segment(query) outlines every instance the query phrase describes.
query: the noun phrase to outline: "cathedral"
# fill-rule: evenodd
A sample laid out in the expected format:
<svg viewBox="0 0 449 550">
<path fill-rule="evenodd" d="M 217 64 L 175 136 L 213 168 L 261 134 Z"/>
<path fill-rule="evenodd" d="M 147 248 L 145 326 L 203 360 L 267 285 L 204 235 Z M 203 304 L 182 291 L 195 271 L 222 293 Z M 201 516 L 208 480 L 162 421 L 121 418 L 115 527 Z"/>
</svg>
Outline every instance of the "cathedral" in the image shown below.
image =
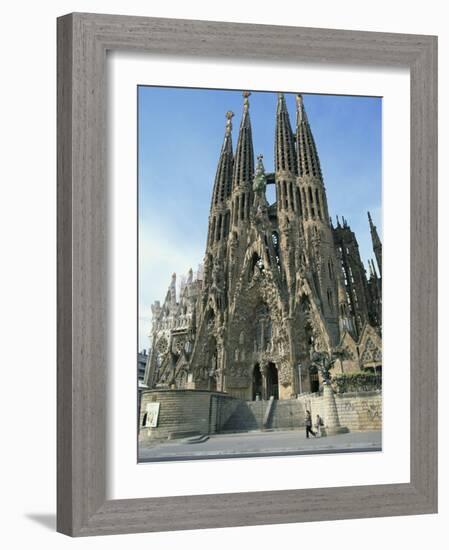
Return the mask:
<svg viewBox="0 0 449 550">
<path fill-rule="evenodd" d="M 163 302 L 156 301 L 152 307 L 152 346 L 147 363 L 144 382 L 150 389 L 209 390 L 223 392 L 242 400 L 292 399 L 305 392 L 318 392 L 323 384 L 322 374 L 312 359 L 317 353 L 328 358 L 332 365 L 331 375 L 359 371 L 382 372 L 381 330 L 382 326 L 382 244 L 369 212 L 368 217 L 376 263 L 370 259 L 367 273 L 360 256 L 356 237 L 345 217 L 333 223 L 329 215 L 326 192 L 318 153 L 301 94 L 296 96 L 296 126 L 293 132 L 283 93 L 278 94 L 276 115 L 274 172 L 265 171 L 262 155 L 254 157 L 250 111 L 249 92 L 244 92 L 242 115 L 237 143 L 234 151 L 231 137 L 233 112 L 227 112 L 225 132 L 212 192 L 206 249 L 203 264 L 195 276 L 191 268 L 178 293 L 175 273 Z M 269 205 L 266 196 L 267 185 L 275 186 L 276 202 Z"/>
</svg>

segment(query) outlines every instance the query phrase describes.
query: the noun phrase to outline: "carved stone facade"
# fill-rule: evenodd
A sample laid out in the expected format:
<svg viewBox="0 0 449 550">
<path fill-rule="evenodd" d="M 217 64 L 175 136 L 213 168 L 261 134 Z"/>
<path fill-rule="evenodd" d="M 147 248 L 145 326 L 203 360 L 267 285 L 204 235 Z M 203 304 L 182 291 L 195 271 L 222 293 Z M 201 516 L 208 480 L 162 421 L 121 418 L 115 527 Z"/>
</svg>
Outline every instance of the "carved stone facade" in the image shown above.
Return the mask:
<svg viewBox="0 0 449 550">
<path fill-rule="evenodd" d="M 244 105 L 237 146 L 234 154 L 231 134 L 233 112 L 226 113 L 226 129 L 212 194 L 207 245 L 202 270 L 194 277 L 191 269 L 178 299 L 174 274 L 163 305 L 156 301 L 153 307 L 152 347 L 144 382 L 151 388 L 205 389 L 226 392 L 235 397 L 246 400 L 277 398 L 290 399 L 300 393 L 319 390 L 320 377 L 313 368 L 310 357 L 313 351 L 340 352 L 339 370 L 381 369 L 381 280 L 371 262 L 369 280 L 359 255 L 356 237 L 345 220 L 334 227 L 329 217 L 326 193 L 317 150 L 301 95 L 296 98 L 296 133 L 292 130 L 284 96 L 279 93 L 276 117 L 275 152 L 275 172 L 266 174 L 260 154 L 255 166 L 249 110 L 249 92 L 244 92 Z M 380 272 L 381 243 L 370 217 L 375 253 Z M 277 201 L 271 205 L 266 200 L 266 185 L 275 185 Z"/>
</svg>

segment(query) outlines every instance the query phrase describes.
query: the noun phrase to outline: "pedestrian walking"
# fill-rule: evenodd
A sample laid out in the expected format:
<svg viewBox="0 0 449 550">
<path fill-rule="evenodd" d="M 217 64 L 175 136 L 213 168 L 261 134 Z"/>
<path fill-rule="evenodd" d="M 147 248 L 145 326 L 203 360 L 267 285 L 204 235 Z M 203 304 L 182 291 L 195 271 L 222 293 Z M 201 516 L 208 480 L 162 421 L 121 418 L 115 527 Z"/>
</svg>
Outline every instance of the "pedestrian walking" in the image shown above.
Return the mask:
<svg viewBox="0 0 449 550">
<path fill-rule="evenodd" d="M 315 427 L 316 429 L 316 434 L 320 436 L 321 438 L 321 428 L 323 425 L 323 421 L 319 414 L 317 414 L 316 417 Z"/>
<path fill-rule="evenodd" d="M 309 433 L 310 433 L 315 437 L 316 437 L 316 433 L 312 430 L 312 419 L 311 414 L 309 410 L 306 410 L 306 438 L 309 438 Z"/>
</svg>

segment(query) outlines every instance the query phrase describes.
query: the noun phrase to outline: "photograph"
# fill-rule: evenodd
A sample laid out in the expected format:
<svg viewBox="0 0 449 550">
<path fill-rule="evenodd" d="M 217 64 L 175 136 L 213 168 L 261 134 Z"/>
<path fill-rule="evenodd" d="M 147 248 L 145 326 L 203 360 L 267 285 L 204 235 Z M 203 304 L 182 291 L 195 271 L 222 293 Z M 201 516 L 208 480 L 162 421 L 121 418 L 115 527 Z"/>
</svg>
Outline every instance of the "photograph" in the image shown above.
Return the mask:
<svg viewBox="0 0 449 550">
<path fill-rule="evenodd" d="M 137 89 L 137 126 L 138 246 L 137 441 L 139 462 L 382 451 L 382 98 L 291 92 L 206 89 L 139 85 Z"/>
</svg>

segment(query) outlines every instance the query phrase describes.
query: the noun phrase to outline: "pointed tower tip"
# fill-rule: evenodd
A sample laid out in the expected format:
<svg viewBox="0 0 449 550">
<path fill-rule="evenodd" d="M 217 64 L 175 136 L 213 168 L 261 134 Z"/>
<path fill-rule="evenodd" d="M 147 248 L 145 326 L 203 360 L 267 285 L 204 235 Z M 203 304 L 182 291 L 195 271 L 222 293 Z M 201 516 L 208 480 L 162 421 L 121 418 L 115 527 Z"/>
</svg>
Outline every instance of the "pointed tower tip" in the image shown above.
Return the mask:
<svg viewBox="0 0 449 550">
<path fill-rule="evenodd" d="M 252 93 L 249 91 L 243 91 L 242 94 L 244 99 L 243 114 L 241 119 L 239 135 L 234 159 L 233 180 L 233 185 L 237 186 L 245 183 L 251 185 L 252 180 L 254 173 L 254 154 L 253 150 L 251 124 L 249 113 L 249 97 Z"/>
<path fill-rule="evenodd" d="M 234 117 L 234 113 L 231 111 L 227 111 L 225 117 L 226 115 L 226 127 L 225 136 L 227 136 L 231 134 L 232 130 L 232 118 Z"/>
<path fill-rule="evenodd" d="M 281 113 L 282 112 L 286 112 L 287 110 L 287 108 L 284 93 L 280 92 L 278 93 L 277 110 L 277 114 Z"/>
<path fill-rule="evenodd" d="M 305 122 L 307 121 L 307 117 L 304 106 L 303 97 L 300 93 L 296 95 L 297 116 L 297 125 L 304 121 Z"/>
<path fill-rule="evenodd" d="M 243 91 L 242 93 L 244 100 L 244 111 L 246 112 L 249 108 L 249 98 L 251 94 L 251 92 L 249 91 Z"/>
</svg>

